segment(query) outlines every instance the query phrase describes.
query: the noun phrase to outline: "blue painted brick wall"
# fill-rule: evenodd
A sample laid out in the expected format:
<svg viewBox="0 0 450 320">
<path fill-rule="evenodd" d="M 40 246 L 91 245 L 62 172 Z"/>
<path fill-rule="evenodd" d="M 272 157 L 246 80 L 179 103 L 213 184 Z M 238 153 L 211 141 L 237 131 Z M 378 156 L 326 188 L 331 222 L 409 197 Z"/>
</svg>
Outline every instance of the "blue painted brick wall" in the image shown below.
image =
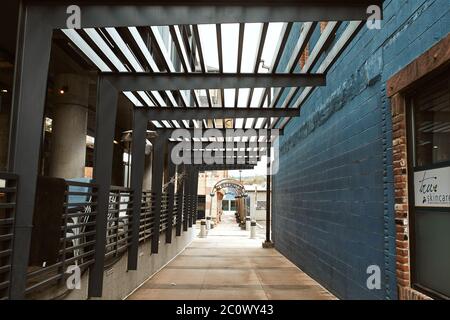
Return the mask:
<svg viewBox="0 0 450 320">
<path fill-rule="evenodd" d="M 280 143 L 280 171 L 273 179 L 273 236 L 276 247 L 302 269 L 340 298 L 351 299 L 393 299 L 397 298 L 395 272 L 395 238 L 392 160 L 392 127 L 390 115 L 390 105 L 385 92 L 386 80 L 447 35 L 450 31 L 450 0 L 393 0 L 384 2 L 384 19 L 381 30 L 368 30 L 365 26 L 329 72 L 327 87 L 316 89 L 302 108 L 301 117 L 290 122 Z M 374 264 L 379 265 L 383 273 L 381 290 L 367 290 L 367 267 Z M 294 46 L 299 33 L 299 26 L 295 25 L 286 52 Z M 283 69 L 287 61 L 287 53 L 278 69 Z"/>
</svg>

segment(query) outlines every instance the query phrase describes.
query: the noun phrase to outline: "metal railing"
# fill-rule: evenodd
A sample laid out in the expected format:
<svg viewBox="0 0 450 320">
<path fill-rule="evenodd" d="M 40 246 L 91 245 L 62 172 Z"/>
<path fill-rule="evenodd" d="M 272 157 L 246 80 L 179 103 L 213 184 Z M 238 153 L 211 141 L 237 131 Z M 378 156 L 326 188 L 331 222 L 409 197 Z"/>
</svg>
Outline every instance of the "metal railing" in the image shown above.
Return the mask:
<svg viewBox="0 0 450 320">
<path fill-rule="evenodd" d="M 132 214 L 133 194 L 132 190 L 128 188 L 112 186 L 110 190 L 109 204 L 107 221 L 106 244 L 105 258 L 109 258 L 113 256 L 117 257 L 128 249 L 131 244 L 132 232 Z"/>
<path fill-rule="evenodd" d="M 77 266 L 82 273 L 94 263 L 95 251 L 97 204 L 98 186 L 93 183 L 74 181 L 65 181 L 64 203 L 62 208 L 59 243 L 55 244 L 57 255 L 56 261 L 45 261 L 40 265 L 29 266 L 27 274 L 26 296 L 30 298 L 51 286 L 62 286 L 71 273 L 66 273 L 70 266 Z M 107 221 L 105 259 L 117 257 L 127 251 L 131 244 L 132 236 L 132 219 L 133 193 L 131 189 L 120 187 L 111 187 L 110 194 Z M 0 173 L 0 300 L 9 298 L 12 247 L 15 205 L 15 199 L 18 181 L 18 177 L 12 174 Z M 139 226 L 139 243 L 145 242 L 153 236 L 154 230 L 155 194 L 150 191 L 143 191 L 142 196 L 142 202 Z M 169 195 L 163 192 L 161 200 L 160 233 L 165 232 L 170 224 L 168 219 Z M 172 227 L 182 223 L 184 217 L 178 218 L 182 212 L 184 198 L 182 192 L 174 195 Z"/>
<path fill-rule="evenodd" d="M 153 212 L 154 204 L 154 194 L 150 191 L 145 191 L 142 193 L 142 197 L 141 214 L 140 218 L 139 239 L 140 242 L 144 242 L 151 238 L 153 234 L 154 218 Z"/>
<path fill-rule="evenodd" d="M 182 223 L 182 212 L 183 204 L 182 206 L 183 198 L 183 193 L 178 193 L 174 195 L 174 199 L 173 216 L 173 224 L 175 227 L 178 223 Z M 181 216 L 180 214 L 181 212 Z"/>
<path fill-rule="evenodd" d="M 13 174 L 0 172 L 0 300 L 8 299 L 9 295 L 10 279 L 11 275 L 12 241 L 14 232 L 15 206 L 15 201 L 17 189 L 18 177 Z"/>
<path fill-rule="evenodd" d="M 160 221 L 160 233 L 164 232 L 168 227 L 168 200 L 169 196 L 167 193 L 163 193 L 161 196 L 161 202 Z"/>
<path fill-rule="evenodd" d="M 70 181 L 66 181 L 65 201 L 64 202 L 61 223 L 61 235 L 59 241 L 59 246 L 58 255 L 56 263 L 48 265 L 44 262 L 41 267 L 29 267 L 29 271 L 27 275 L 27 283 L 26 294 L 30 294 L 36 291 L 63 281 L 69 275 L 65 273 L 69 266 L 77 266 L 83 272 L 94 262 L 95 248 L 95 228 L 97 212 L 97 185 L 89 183 Z"/>
</svg>

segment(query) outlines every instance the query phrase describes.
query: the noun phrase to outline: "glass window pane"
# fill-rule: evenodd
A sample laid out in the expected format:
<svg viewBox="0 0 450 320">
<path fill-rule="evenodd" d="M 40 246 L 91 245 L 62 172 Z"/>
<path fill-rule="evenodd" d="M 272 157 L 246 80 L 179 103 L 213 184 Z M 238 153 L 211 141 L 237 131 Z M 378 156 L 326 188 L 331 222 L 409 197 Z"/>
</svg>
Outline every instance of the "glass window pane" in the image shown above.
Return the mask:
<svg viewBox="0 0 450 320">
<path fill-rule="evenodd" d="M 412 100 L 414 111 L 416 166 L 422 166 L 440 163 L 450 161 L 450 78 L 447 72 L 443 76 L 439 77 L 429 82 L 413 95 Z"/>
<path fill-rule="evenodd" d="M 416 244 L 415 253 L 415 282 L 422 286 L 433 290 L 446 296 L 450 296 L 450 231 L 450 212 L 441 212 L 420 210 L 416 210 L 415 219 L 415 240 Z"/>
</svg>

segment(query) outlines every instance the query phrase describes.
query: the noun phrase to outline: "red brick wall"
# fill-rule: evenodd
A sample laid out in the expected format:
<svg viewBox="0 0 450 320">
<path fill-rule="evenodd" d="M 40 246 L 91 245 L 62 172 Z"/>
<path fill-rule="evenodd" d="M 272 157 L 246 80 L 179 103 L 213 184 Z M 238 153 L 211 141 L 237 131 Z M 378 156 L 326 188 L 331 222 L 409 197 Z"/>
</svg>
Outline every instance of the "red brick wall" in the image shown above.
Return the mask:
<svg viewBox="0 0 450 320">
<path fill-rule="evenodd" d="M 408 215 L 408 193 L 407 142 L 405 107 L 404 99 L 398 94 L 391 98 L 391 106 L 393 129 L 393 159 L 395 202 L 396 236 L 396 247 L 397 259 L 396 263 L 397 269 L 397 280 L 399 285 L 404 286 L 410 286 L 409 254 Z"/>
<path fill-rule="evenodd" d="M 430 299 L 429 297 L 411 288 L 410 252 L 409 231 L 408 220 L 409 222 L 408 185 L 408 169 L 407 134 L 405 104 L 405 99 L 399 92 L 391 97 L 391 108 L 393 128 L 393 166 L 394 174 L 395 206 L 396 238 L 396 271 L 399 295 L 399 299 L 404 300 L 419 300 Z"/>
</svg>

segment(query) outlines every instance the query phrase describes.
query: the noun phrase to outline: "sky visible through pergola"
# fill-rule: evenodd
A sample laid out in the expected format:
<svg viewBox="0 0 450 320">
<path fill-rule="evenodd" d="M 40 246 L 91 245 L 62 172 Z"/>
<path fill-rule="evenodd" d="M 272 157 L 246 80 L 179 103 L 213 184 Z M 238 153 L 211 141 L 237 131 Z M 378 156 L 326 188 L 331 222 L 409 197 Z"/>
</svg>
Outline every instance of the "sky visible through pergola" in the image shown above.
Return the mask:
<svg viewBox="0 0 450 320">
<path fill-rule="evenodd" d="M 239 24 L 222 24 L 222 41 L 224 50 L 223 63 L 224 72 L 236 72 L 237 64 L 238 41 L 239 31 Z M 245 28 L 243 48 L 242 67 L 241 71 L 251 73 L 255 62 L 254 58 L 258 49 L 258 36 L 263 25 L 262 23 L 246 23 Z M 202 44 L 204 57 L 208 66 L 218 70 L 219 67 L 217 42 L 215 25 L 199 25 L 199 31 Z M 283 23 L 270 23 L 268 29 L 262 57 L 265 66 L 269 66 L 273 59 L 283 25 Z M 231 177 L 240 177 L 263 176 L 267 174 L 267 156 L 262 156 L 260 160 L 253 170 L 232 170 L 228 172 Z M 230 106 L 235 99 L 235 89 L 225 89 L 225 103 L 229 102 Z M 238 105 L 243 105 L 247 100 L 250 89 L 240 89 Z M 263 92 L 262 88 L 255 88 L 254 93 L 255 97 L 254 101 L 259 101 L 260 97 Z M 267 73 L 268 71 L 261 62 L 258 73 Z M 238 124 L 243 121 L 242 119 L 237 119 Z"/>
</svg>

